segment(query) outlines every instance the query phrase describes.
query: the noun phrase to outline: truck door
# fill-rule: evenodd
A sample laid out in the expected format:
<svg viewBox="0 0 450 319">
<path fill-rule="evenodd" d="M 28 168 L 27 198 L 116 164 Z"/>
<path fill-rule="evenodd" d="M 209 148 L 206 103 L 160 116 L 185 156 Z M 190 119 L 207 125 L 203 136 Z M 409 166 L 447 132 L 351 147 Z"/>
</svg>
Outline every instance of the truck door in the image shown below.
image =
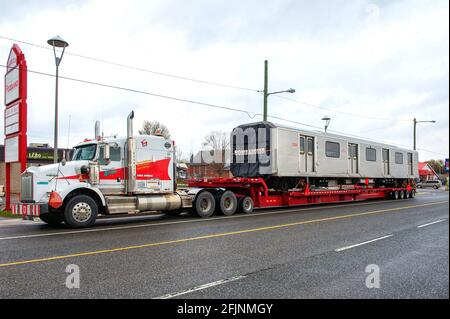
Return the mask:
<svg viewBox="0 0 450 319">
<path fill-rule="evenodd" d="M 389 156 L 390 158 L 390 153 L 389 149 L 384 149 L 382 150 L 383 158 L 383 171 L 384 175 L 390 175 L 390 163 Z"/>
<path fill-rule="evenodd" d="M 358 174 L 358 146 L 357 144 L 349 143 L 348 146 L 348 157 L 349 173 L 352 174 Z"/>
<path fill-rule="evenodd" d="M 102 163 L 103 156 L 104 152 L 104 146 L 100 145 L 99 152 L 100 176 L 100 180 L 99 189 L 105 194 L 125 194 L 125 179 L 124 156 L 122 148 L 116 143 L 111 143 L 110 146 L 110 159 L 109 163 Z"/>
<path fill-rule="evenodd" d="M 310 173 L 314 172 L 314 158 L 315 154 L 314 149 L 314 138 L 309 136 L 300 135 L 299 140 L 299 152 L 300 150 L 299 159 L 299 171 L 302 173 Z"/>
</svg>

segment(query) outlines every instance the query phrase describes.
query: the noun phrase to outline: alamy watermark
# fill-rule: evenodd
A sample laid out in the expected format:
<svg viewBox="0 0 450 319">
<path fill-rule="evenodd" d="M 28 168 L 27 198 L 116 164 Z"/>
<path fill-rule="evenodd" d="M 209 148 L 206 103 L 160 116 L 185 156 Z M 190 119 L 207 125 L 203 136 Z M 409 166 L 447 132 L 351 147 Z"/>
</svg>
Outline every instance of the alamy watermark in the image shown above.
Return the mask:
<svg viewBox="0 0 450 319">
<path fill-rule="evenodd" d="M 80 269 L 78 265 L 72 264 L 70 264 L 66 266 L 65 272 L 70 274 L 66 277 L 66 279 L 65 284 L 68 289 L 79 289 L 80 287 Z"/>
<path fill-rule="evenodd" d="M 370 289 L 376 288 L 379 289 L 380 287 L 380 269 L 378 265 L 374 264 L 370 264 L 366 266 L 365 271 L 365 272 L 369 274 L 366 278 L 365 283 L 367 288 Z"/>
</svg>

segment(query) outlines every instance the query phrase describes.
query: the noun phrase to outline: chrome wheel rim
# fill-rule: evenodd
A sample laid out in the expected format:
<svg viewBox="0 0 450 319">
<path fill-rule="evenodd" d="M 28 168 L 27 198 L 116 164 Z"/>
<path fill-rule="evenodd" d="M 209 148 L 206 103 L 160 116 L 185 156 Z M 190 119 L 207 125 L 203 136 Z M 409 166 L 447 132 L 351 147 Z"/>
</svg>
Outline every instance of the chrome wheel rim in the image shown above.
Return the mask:
<svg viewBox="0 0 450 319">
<path fill-rule="evenodd" d="M 79 202 L 73 207 L 72 212 L 72 216 L 75 221 L 82 223 L 88 221 L 92 215 L 92 210 L 89 204 L 88 204 L 84 202 Z"/>
<path fill-rule="evenodd" d="M 229 210 L 233 209 L 233 200 L 232 202 L 231 197 L 227 197 L 225 198 L 224 199 L 224 205 L 225 209 Z"/>
<path fill-rule="evenodd" d="M 200 208 L 201 208 L 203 212 L 209 211 L 211 204 L 210 206 L 210 201 L 208 199 L 204 198 L 203 198 L 200 203 Z"/>
</svg>

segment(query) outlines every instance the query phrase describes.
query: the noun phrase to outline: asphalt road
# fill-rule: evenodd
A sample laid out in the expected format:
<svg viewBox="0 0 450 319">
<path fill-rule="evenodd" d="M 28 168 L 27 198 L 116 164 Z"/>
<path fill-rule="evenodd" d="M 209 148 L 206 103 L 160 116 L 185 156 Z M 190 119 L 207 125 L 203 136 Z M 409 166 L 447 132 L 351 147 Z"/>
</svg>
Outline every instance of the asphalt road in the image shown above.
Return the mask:
<svg viewBox="0 0 450 319">
<path fill-rule="evenodd" d="M 99 220 L 94 227 L 86 230 L 52 229 L 42 223 L 0 220 L 0 298 L 226 298 L 449 298 L 449 193 L 445 191 L 422 190 L 415 199 L 392 201 L 371 201 L 347 204 L 315 206 L 276 210 L 261 210 L 251 215 L 197 219 L 186 216 L 177 217 L 153 216 Z M 77 265 L 80 272 L 80 288 L 66 288 L 67 265 Z"/>
</svg>

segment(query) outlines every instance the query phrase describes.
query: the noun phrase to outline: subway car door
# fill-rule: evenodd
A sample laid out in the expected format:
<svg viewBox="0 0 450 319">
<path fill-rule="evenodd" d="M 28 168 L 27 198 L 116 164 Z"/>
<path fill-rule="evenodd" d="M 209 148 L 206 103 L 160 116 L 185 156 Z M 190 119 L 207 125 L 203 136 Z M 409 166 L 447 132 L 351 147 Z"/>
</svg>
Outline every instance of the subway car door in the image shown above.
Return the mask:
<svg viewBox="0 0 450 319">
<path fill-rule="evenodd" d="M 407 153 L 407 157 L 408 163 L 407 161 L 408 167 L 408 175 L 414 175 L 413 168 L 413 154 L 411 153 Z"/>
<path fill-rule="evenodd" d="M 299 171 L 302 173 L 309 173 L 314 172 L 314 138 L 308 136 L 300 135 L 299 140 L 299 152 L 300 150 L 299 159 Z"/>
<path fill-rule="evenodd" d="M 306 171 L 306 137 L 301 135 L 300 134 L 299 141 L 299 169 L 300 173 L 305 173 Z"/>
<path fill-rule="evenodd" d="M 306 137 L 306 141 L 307 141 L 306 145 L 307 149 L 306 158 L 306 172 L 310 173 L 314 172 L 314 138 L 312 137 Z"/>
<path fill-rule="evenodd" d="M 384 149 L 382 150 L 383 158 L 383 171 L 384 175 L 390 175 L 390 162 L 389 157 L 390 159 L 390 153 L 389 149 Z"/>
<path fill-rule="evenodd" d="M 357 144 L 349 143 L 348 146 L 348 157 L 349 173 L 352 174 L 358 174 L 358 146 Z"/>
</svg>

